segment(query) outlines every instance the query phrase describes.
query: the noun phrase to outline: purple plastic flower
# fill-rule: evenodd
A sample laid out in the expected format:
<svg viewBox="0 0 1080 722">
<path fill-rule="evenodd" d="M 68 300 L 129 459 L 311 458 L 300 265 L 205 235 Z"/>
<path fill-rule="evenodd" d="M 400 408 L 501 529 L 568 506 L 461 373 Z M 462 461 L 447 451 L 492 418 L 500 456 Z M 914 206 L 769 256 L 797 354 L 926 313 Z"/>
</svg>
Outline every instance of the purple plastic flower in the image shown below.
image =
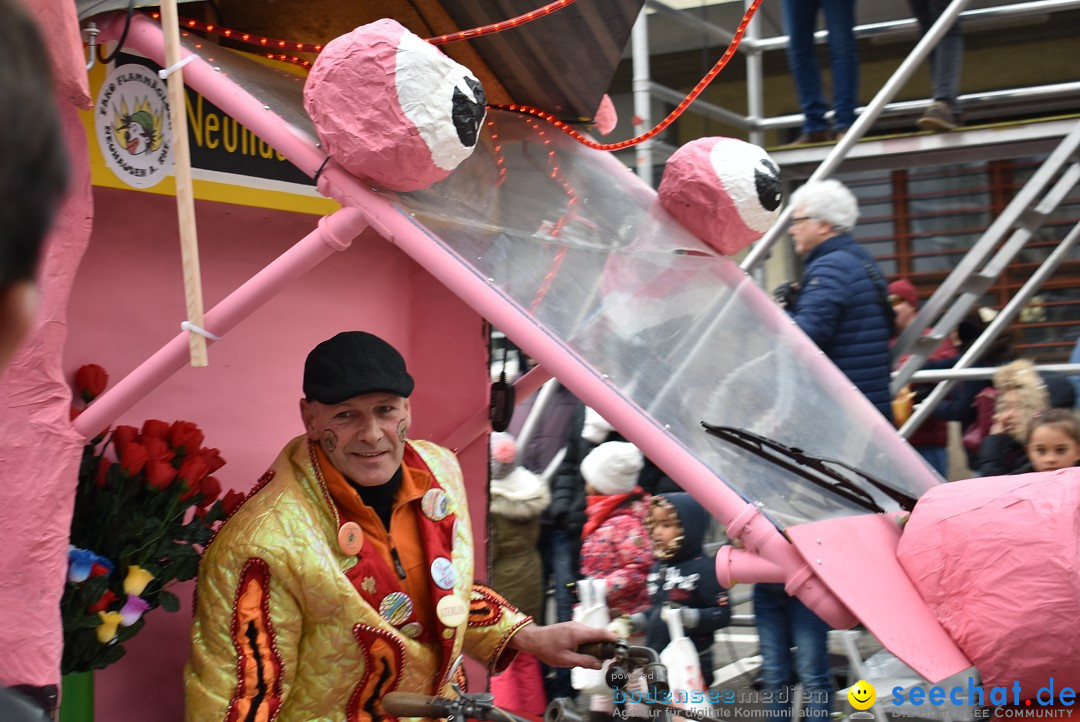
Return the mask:
<svg viewBox="0 0 1080 722">
<path fill-rule="evenodd" d="M 135 624 L 150 607 L 149 603 L 138 596 L 132 595 L 127 595 L 127 600 L 124 606 L 119 610 L 122 617 L 121 625 L 126 627 Z"/>
</svg>

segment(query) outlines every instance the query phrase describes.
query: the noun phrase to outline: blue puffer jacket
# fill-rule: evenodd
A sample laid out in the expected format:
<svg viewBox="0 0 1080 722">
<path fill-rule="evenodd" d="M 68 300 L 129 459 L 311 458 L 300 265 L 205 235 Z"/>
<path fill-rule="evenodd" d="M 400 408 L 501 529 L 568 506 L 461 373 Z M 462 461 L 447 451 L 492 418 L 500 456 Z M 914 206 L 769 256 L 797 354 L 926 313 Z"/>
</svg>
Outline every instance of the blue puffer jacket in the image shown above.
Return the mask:
<svg viewBox="0 0 1080 722">
<path fill-rule="evenodd" d="M 874 405 L 891 421 L 890 368 L 889 339 L 892 331 L 881 302 L 881 296 L 865 265 L 870 262 L 877 269 L 872 257 L 848 235 L 844 234 L 829 239 L 814 248 L 807 257 L 805 270 L 792 316 L 799 326 Z"/>
</svg>

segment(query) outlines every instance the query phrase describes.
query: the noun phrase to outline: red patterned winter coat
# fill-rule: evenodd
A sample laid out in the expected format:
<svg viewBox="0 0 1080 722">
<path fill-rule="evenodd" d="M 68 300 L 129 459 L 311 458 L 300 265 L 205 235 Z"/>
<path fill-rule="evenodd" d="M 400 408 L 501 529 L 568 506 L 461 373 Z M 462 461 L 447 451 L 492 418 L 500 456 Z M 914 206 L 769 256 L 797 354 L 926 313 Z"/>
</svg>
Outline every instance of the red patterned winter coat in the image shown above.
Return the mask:
<svg viewBox="0 0 1080 722">
<path fill-rule="evenodd" d="M 584 577 L 607 580 L 607 603 L 613 617 L 622 614 L 630 614 L 647 609 L 650 604 L 645 582 L 654 560 L 651 543 L 645 524 L 650 498 L 642 489 L 638 488 L 629 494 L 587 497 L 586 515 L 581 552 L 581 571 Z"/>
</svg>

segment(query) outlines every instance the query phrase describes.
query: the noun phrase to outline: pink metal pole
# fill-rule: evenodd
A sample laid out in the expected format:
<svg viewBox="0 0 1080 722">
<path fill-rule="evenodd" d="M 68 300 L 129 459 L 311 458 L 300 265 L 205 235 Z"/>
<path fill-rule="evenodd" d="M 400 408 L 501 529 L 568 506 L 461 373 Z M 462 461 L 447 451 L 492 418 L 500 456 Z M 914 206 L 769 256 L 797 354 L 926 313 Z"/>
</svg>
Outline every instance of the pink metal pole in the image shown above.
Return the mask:
<svg viewBox="0 0 1080 722">
<path fill-rule="evenodd" d="M 717 481 L 713 472 L 686 451 L 668 431 L 659 427 L 562 341 L 540 326 L 494 284 L 480 277 L 454 252 L 432 238 L 403 213 L 381 197 L 370 192 L 355 179 L 331 162 L 320 176 L 320 191 L 344 204 L 364 211 L 373 227 L 402 249 L 530 355 L 543 361 L 545 367 L 579 398 L 617 426 L 622 434 L 641 448 L 644 453 L 710 508 L 720 520 L 726 522 L 736 517 L 746 504 L 733 490 Z"/>
<path fill-rule="evenodd" d="M 355 237 L 368 226 L 362 212 L 351 208 L 344 208 L 320 219 L 316 229 L 238 288 L 205 315 L 206 330 L 218 336 L 224 335 L 292 282 L 329 256 L 349 247 Z M 99 432 L 187 363 L 188 331 L 183 331 L 90 405 L 73 423 L 75 430 L 88 438 Z"/>
<path fill-rule="evenodd" d="M 494 286 L 472 272 L 466 262 L 411 221 L 399 209 L 331 161 L 311 141 L 301 138 L 287 123 L 205 61 L 197 58 L 184 68 L 187 84 L 266 141 L 312 178 L 322 166 L 318 188 L 326 196 L 363 213 L 369 225 L 389 241 L 393 242 L 533 357 L 541 359 L 547 368 L 579 398 L 619 426 L 621 432 L 682 486 L 738 537 L 742 530 L 747 534 L 739 568 L 773 579 L 778 567 L 791 591 L 821 613 L 823 607 L 846 612 L 840 602 L 809 571 L 799 555 L 774 526 L 683 447 L 667 430 L 659 427 L 560 340 L 535 324 L 531 317 Z M 136 15 L 129 33 L 128 44 L 159 63 L 164 63 L 164 43 L 161 28 L 145 17 Z M 78 430 L 99 429 L 107 422 L 103 413 L 86 417 L 108 397 L 104 396 L 78 418 Z M 116 39 L 123 20 L 119 13 L 103 28 L 103 38 Z M 822 615 L 835 626 L 843 626 L 844 613 Z M 213 310 L 207 315 L 209 324 L 214 324 Z M 602 159 L 598 162 L 613 163 L 613 159 Z"/>
<path fill-rule="evenodd" d="M 528 354 L 543 361 L 546 368 L 584 402 L 617 426 L 622 434 L 699 501 L 736 536 L 743 532 L 745 549 L 736 555 L 745 582 L 783 580 L 790 594 L 798 596 L 835 628 L 851 627 L 857 620 L 811 571 L 797 551 L 759 510 L 717 479 L 715 473 L 685 449 L 667 430 L 659 427 L 568 346 L 541 326 L 493 283 L 477 275 L 464 259 L 418 227 L 410 218 L 384 198 L 369 191 L 361 182 L 332 162 L 325 167 L 319 178 L 319 191 L 349 207 L 362 208 L 373 228 L 398 246 L 469 305 L 509 337 Z"/>
</svg>

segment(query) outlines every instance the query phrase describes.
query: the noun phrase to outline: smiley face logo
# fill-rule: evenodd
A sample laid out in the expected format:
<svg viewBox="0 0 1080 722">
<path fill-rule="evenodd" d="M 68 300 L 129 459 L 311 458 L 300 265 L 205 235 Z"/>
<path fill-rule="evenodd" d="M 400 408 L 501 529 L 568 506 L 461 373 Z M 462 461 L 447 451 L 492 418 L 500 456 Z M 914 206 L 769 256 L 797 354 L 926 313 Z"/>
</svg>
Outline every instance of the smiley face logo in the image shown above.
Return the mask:
<svg viewBox="0 0 1080 722">
<path fill-rule="evenodd" d="M 848 698 L 851 705 L 858 710 L 867 710 L 876 702 L 876 691 L 873 686 L 864 680 L 860 680 L 848 690 Z"/>
</svg>

